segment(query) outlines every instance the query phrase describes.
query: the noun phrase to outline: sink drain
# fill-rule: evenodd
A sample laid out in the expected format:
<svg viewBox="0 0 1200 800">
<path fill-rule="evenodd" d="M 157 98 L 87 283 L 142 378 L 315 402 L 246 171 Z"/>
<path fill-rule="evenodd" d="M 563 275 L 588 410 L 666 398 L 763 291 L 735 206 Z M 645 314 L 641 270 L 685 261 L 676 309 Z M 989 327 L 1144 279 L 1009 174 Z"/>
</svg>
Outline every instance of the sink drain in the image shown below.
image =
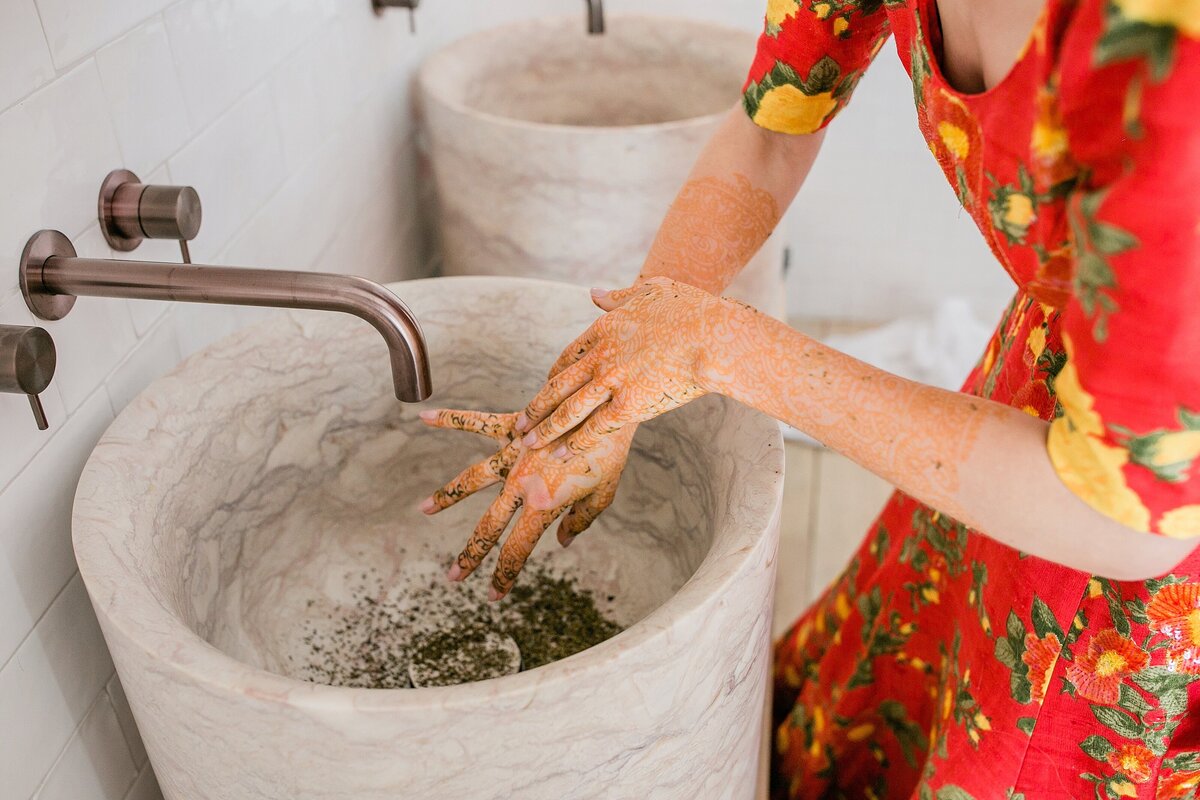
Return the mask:
<svg viewBox="0 0 1200 800">
<path fill-rule="evenodd" d="M 454 685 L 515 674 L 521 670 L 521 652 L 513 638 L 494 629 L 482 627 L 458 627 L 424 634 L 414 640 L 408 667 L 409 680 L 414 688 Z"/>
</svg>

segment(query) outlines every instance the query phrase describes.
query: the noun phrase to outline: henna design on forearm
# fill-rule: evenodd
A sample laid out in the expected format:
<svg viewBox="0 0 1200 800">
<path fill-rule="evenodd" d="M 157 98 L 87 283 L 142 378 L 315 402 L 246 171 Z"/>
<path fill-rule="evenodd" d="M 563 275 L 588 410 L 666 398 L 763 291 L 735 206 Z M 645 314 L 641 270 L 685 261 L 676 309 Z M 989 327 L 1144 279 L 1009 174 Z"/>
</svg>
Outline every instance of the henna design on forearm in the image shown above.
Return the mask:
<svg viewBox="0 0 1200 800">
<path fill-rule="evenodd" d="M 647 256 L 641 278 L 661 276 L 684 282 L 719 295 L 768 238 L 781 217 L 778 205 L 770 192 L 755 187 L 745 175 L 736 172 L 728 180 L 715 177 L 694 178 L 683 187 L 667 213 Z"/>
</svg>

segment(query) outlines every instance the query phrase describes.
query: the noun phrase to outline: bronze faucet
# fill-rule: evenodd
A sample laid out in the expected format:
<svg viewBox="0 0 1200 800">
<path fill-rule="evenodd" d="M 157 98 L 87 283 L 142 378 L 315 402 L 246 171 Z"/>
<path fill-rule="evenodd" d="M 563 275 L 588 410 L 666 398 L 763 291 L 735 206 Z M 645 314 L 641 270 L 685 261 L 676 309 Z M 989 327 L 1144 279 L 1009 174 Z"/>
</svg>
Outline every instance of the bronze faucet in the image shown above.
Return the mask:
<svg viewBox="0 0 1200 800">
<path fill-rule="evenodd" d="M 352 314 L 371 324 L 387 342 L 396 398 L 405 402 L 420 402 L 430 397 L 431 381 L 426 342 L 415 316 L 389 289 L 362 277 L 335 274 L 210 266 L 195 266 L 172 263 L 80 258 L 68 238 L 58 231 L 42 230 L 27 242 L 20 265 L 20 287 L 30 310 L 41 319 L 58 320 L 70 311 L 77 295 L 339 311 Z"/>
<path fill-rule="evenodd" d="M 605 30 L 605 24 L 603 8 L 603 0 L 586 0 L 588 8 L 588 33 L 592 35 L 604 34 Z"/>
</svg>

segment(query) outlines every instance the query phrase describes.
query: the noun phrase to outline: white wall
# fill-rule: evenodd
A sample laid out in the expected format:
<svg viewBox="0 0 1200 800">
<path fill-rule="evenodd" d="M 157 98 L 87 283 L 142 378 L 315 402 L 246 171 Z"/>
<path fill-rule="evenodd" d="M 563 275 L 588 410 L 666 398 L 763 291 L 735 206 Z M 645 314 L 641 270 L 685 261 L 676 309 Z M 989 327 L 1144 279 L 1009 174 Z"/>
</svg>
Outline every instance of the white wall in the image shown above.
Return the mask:
<svg viewBox="0 0 1200 800">
<path fill-rule="evenodd" d="M 145 180 L 196 185 L 206 216 L 192 255 L 199 261 L 353 272 L 384 280 L 424 275 L 436 261 L 422 222 L 428 201 L 417 160 L 409 93 L 411 74 L 424 54 L 455 36 L 524 15 L 584 12 L 578 0 L 425 0 L 411 37 L 405 11 L 376 19 L 365 0 L 0 0 L 0 265 L 0 324 L 34 324 L 16 289 L 16 263 L 26 238 L 40 227 L 61 228 L 84 255 L 110 257 L 95 221 L 96 191 L 103 176 L 117 165 L 133 169 Z M 39 433 L 23 397 L 0 394 L 0 793 L 6 799 L 78 800 L 158 797 L 157 787 L 73 562 L 68 516 L 75 480 L 91 447 L 117 412 L 145 385 L 185 356 L 257 315 L 247 310 L 84 298 L 66 320 L 45 324 L 59 348 L 59 372 L 44 399 L 52 428 Z M 794 256 L 791 289 L 792 310 L 812 315 L 881 317 L 929 305 L 931 293 L 965 292 L 988 304 L 996 293 L 996 269 L 973 238 L 916 133 L 906 81 L 889 50 L 831 136 L 825 154 L 788 225 Z M 761 0 L 682 2 L 678 0 L 609 0 L 608 9 L 682 13 L 757 29 Z M 174 259 L 173 245 L 148 241 L 131 257 Z"/>
</svg>

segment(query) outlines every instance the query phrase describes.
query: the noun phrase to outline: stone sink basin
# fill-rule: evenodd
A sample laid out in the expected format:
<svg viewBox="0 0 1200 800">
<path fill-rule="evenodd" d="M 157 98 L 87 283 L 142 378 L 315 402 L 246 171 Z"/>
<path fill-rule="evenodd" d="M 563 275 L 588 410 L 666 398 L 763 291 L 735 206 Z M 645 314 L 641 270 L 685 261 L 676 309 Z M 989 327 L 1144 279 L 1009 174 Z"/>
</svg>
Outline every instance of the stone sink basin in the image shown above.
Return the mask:
<svg viewBox="0 0 1200 800">
<path fill-rule="evenodd" d="M 754 54 L 754 33 L 696 20 L 610 13 L 604 35 L 588 35 L 581 15 L 567 17 L 525 20 L 474 33 L 433 53 L 420 68 L 418 82 L 423 124 L 439 199 L 439 229 L 446 274 L 522 275 L 607 287 L 630 284 L 640 270 L 661 221 L 703 147 L 729 110 L 740 103 L 742 84 Z M 782 316 L 782 239 L 773 235 L 750 262 L 729 293 L 771 314 Z"/>
<path fill-rule="evenodd" d="M 470 434 L 427 429 L 416 416 L 422 407 L 447 405 L 504 410 L 521 407 L 561 348 L 598 314 L 578 287 L 524 279 L 469 277 L 408 282 L 391 287 L 416 311 L 428 339 L 436 392 L 425 406 L 401 405 L 393 398 L 384 346 L 370 326 L 338 314 L 284 313 L 219 341 L 157 381 L 123 411 L 96 447 L 80 478 L 72 533 L 79 566 L 165 795 L 170 800 L 439 800 L 638 798 L 749 798 L 753 794 L 764 697 L 783 462 L 777 424 L 722 398 L 706 398 L 641 428 L 615 504 L 586 535 L 565 551 L 548 534 L 531 560 L 576 577 L 581 587 L 613 599 L 611 612 L 626 630 L 573 656 L 505 677 L 446 687 L 373 689 L 310 683 L 298 667 L 312 631 L 366 584 L 385 594 L 406 575 L 442 573 L 496 490 L 428 519 L 415 508 L 420 498 L 492 447 Z M 486 572 L 468 581 L 485 587 Z"/>
</svg>

